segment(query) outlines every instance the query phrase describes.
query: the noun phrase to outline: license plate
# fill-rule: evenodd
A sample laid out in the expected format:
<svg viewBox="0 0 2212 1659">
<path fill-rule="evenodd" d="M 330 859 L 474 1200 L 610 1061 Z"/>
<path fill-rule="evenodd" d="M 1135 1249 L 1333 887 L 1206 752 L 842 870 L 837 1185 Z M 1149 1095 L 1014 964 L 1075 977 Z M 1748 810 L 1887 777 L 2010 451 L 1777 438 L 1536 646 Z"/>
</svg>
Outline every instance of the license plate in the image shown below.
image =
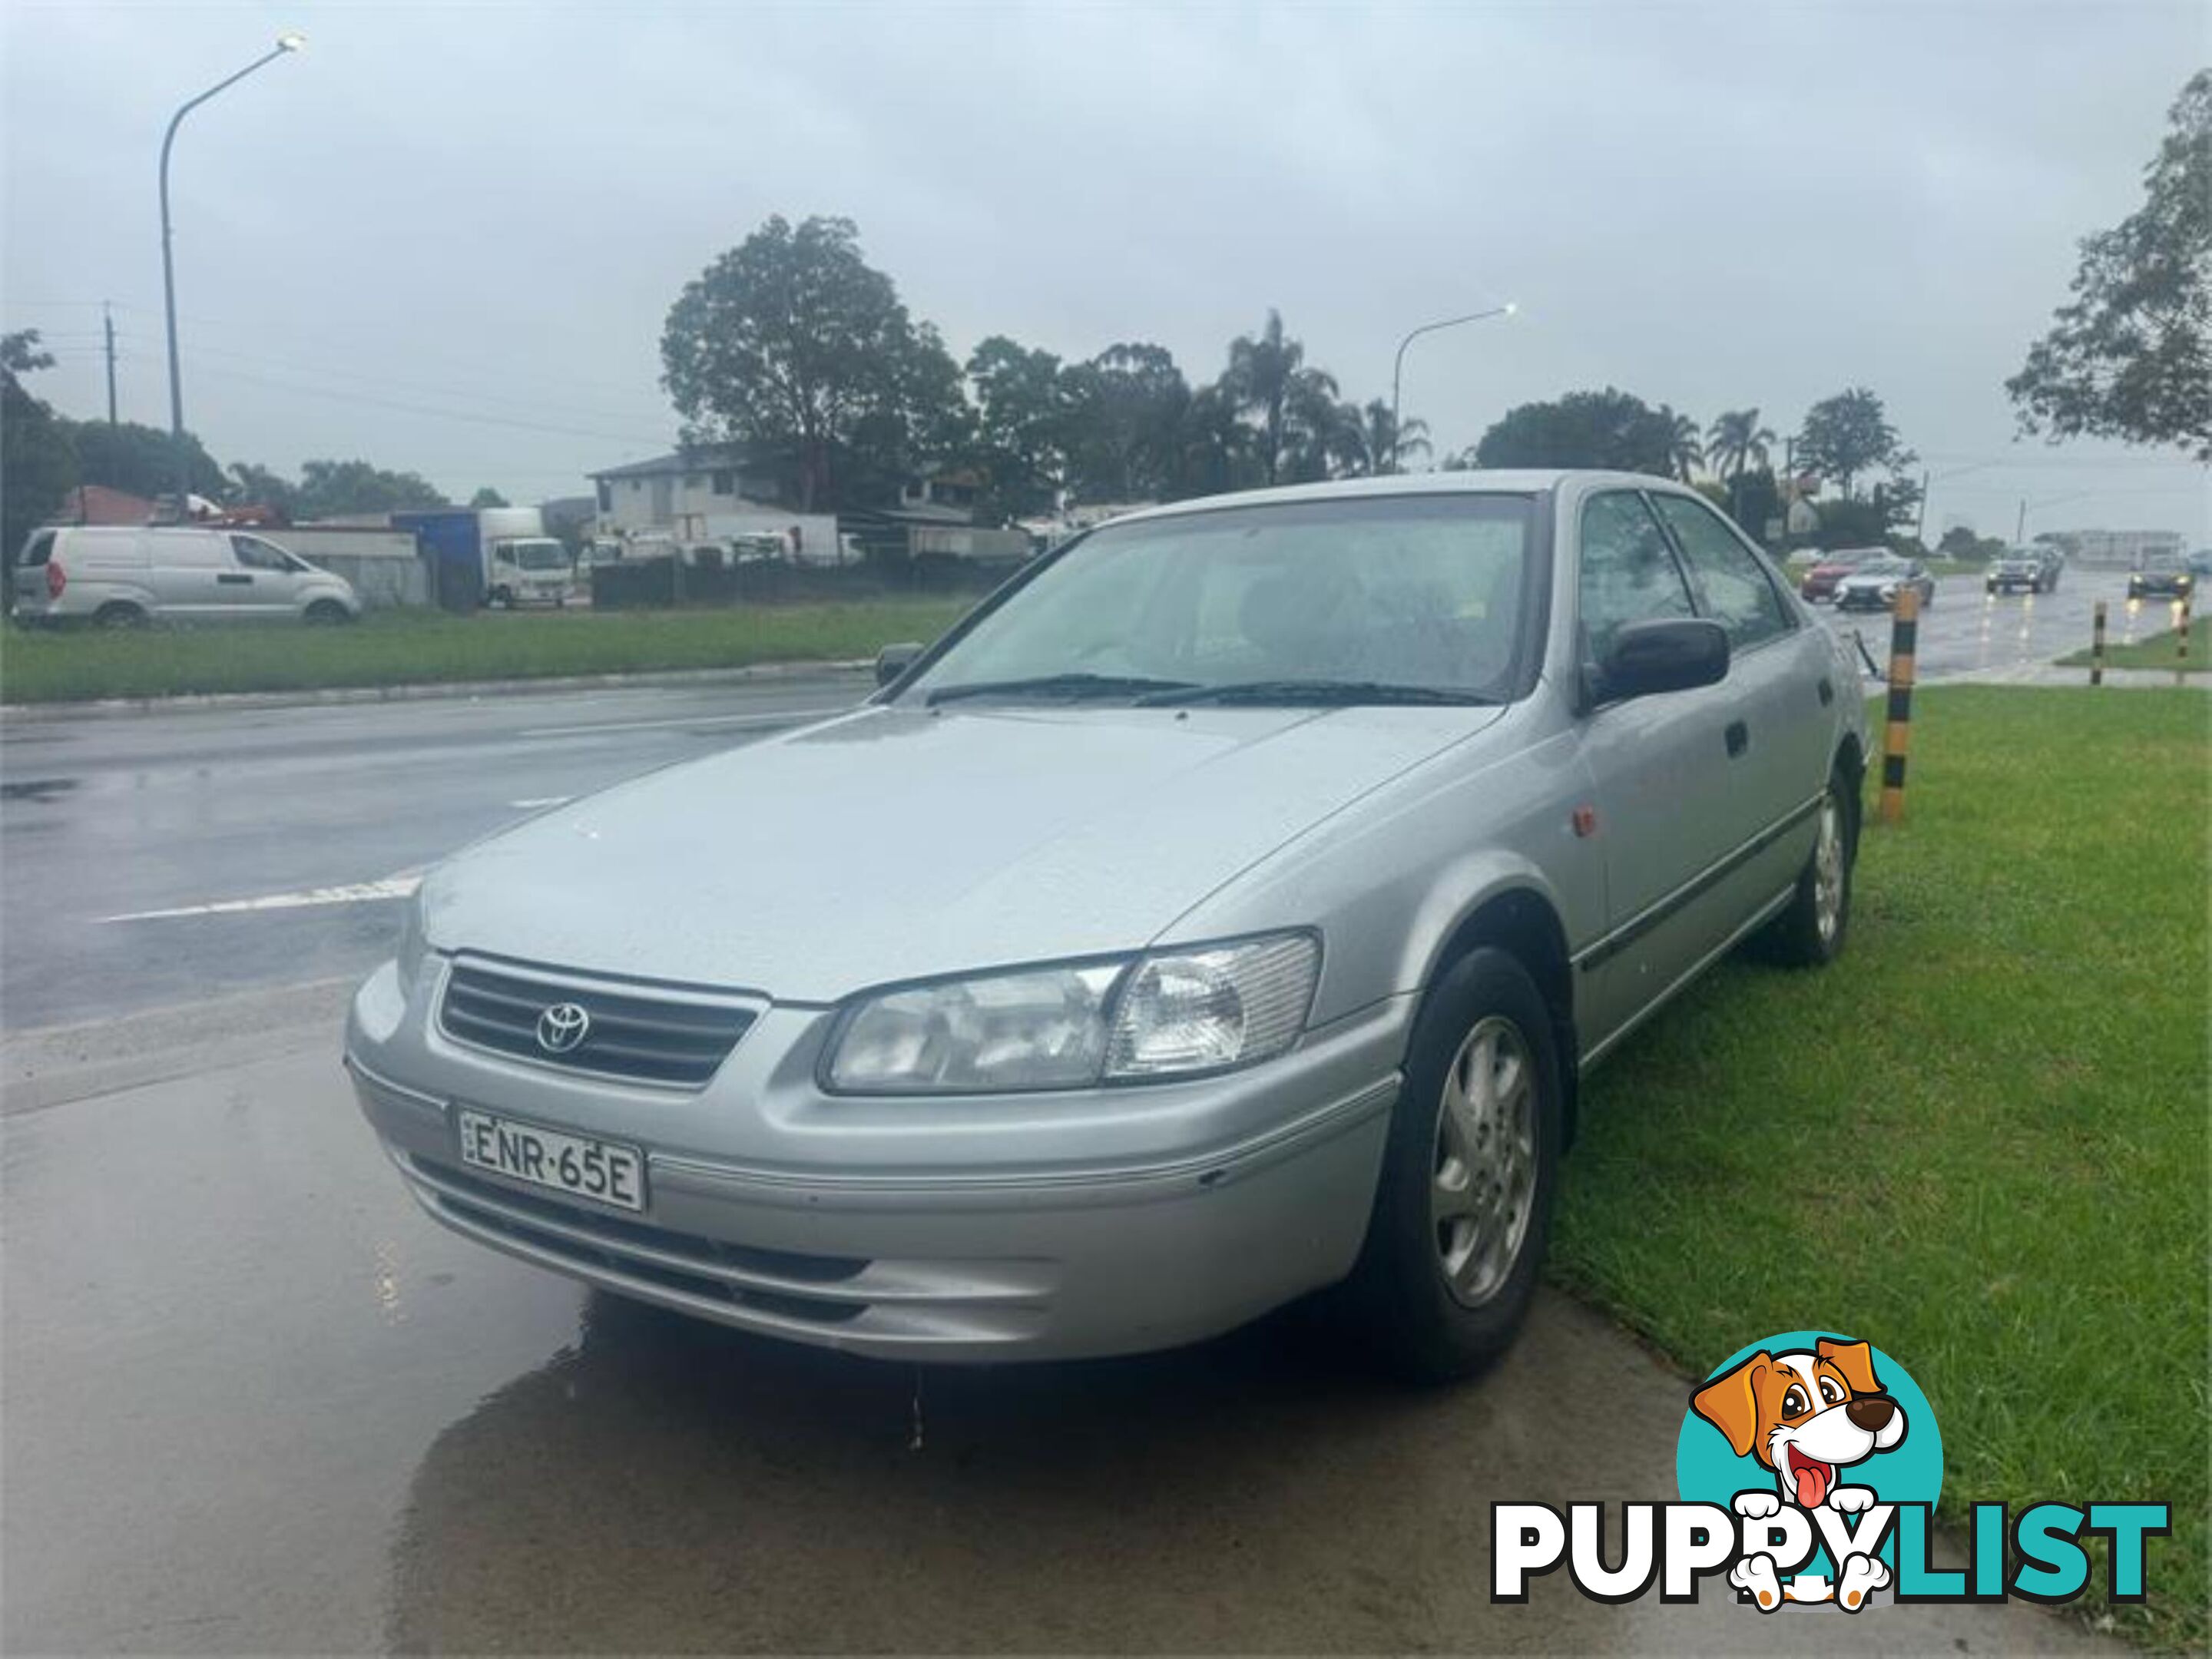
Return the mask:
<svg viewBox="0 0 2212 1659">
<path fill-rule="evenodd" d="M 464 1164 L 559 1192 L 641 1212 L 644 1207 L 644 1162 L 636 1148 L 557 1133 L 465 1108 L 456 1114 L 460 1155 Z"/>
</svg>

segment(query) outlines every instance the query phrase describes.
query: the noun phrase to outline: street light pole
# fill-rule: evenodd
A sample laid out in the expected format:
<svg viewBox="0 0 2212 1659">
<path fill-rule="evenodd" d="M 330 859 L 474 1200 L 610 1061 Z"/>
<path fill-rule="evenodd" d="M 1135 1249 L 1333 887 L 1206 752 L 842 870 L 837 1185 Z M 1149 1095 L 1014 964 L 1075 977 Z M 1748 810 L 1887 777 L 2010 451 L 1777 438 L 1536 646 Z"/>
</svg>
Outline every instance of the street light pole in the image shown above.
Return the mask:
<svg viewBox="0 0 2212 1659">
<path fill-rule="evenodd" d="M 1393 474 L 1398 471 L 1398 455 L 1401 386 L 1405 354 L 1413 340 L 1425 334 L 1494 317 L 1513 315 L 1518 308 L 1516 302 L 1509 302 L 1498 307 L 1424 324 L 1410 331 L 1399 343 L 1394 362 L 1391 404 L 1392 432 L 1391 438 L 1393 447 L 1389 469 Z"/>
<path fill-rule="evenodd" d="M 178 512 L 183 516 L 189 491 L 190 470 L 185 453 L 176 315 L 169 185 L 169 164 L 173 143 L 180 123 L 190 112 L 270 63 L 302 48 L 305 37 L 291 32 L 280 36 L 270 51 L 182 105 L 169 121 L 160 152 L 159 185 L 167 360 L 173 443 L 178 473 Z"/>
</svg>

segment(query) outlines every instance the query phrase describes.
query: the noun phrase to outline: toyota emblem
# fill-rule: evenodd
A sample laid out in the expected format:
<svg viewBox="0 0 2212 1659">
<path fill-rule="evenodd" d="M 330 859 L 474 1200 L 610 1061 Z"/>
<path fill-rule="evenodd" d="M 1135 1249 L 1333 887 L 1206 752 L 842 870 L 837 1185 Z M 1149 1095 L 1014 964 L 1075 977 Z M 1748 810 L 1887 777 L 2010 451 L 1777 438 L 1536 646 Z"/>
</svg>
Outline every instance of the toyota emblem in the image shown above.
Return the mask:
<svg viewBox="0 0 2212 1659">
<path fill-rule="evenodd" d="M 585 1008 L 571 1001 L 548 1006 L 539 1015 L 536 1025 L 536 1038 L 540 1048 L 549 1054 L 562 1054 L 574 1051 L 585 1039 L 590 1029 L 590 1016 Z"/>
</svg>

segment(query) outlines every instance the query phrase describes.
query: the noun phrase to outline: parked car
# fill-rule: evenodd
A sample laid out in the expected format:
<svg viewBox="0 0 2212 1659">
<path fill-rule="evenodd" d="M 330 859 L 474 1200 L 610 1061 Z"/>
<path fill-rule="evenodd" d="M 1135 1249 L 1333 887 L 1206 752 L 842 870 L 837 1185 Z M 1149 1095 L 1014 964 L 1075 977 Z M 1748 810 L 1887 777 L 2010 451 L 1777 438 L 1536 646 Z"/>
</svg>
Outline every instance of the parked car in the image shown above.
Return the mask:
<svg viewBox="0 0 2212 1659">
<path fill-rule="evenodd" d="M 2018 589 L 2039 593 L 2056 592 L 2063 562 L 2060 552 L 2046 545 L 2010 548 L 1991 564 L 1985 577 L 1985 592 L 1991 594 L 2008 593 Z"/>
<path fill-rule="evenodd" d="M 236 530 L 180 526 L 58 526 L 36 530 L 27 538 L 12 575 L 15 615 L 25 623 L 87 622 L 106 629 L 135 627 L 161 620 L 303 621 L 313 623 L 341 623 L 358 617 L 362 605 L 350 583 L 310 563 L 264 535 Z"/>
<path fill-rule="evenodd" d="M 1936 589 L 1936 580 L 1922 561 L 1888 555 L 1864 561 L 1838 584 L 1835 599 L 1839 611 L 1887 611 L 1893 607 L 1898 592 L 1907 586 L 1917 589 L 1923 610 L 1932 605 Z"/>
<path fill-rule="evenodd" d="M 2187 562 L 2179 554 L 2146 554 L 2140 568 L 2130 574 L 2127 592 L 2129 599 L 2152 598 L 2185 598 L 2192 595 L 2196 577 Z"/>
<path fill-rule="evenodd" d="M 933 647 L 887 650 L 865 707 L 559 808 L 448 860 L 422 884 L 398 951 L 356 993 L 343 1048 L 362 1107 L 415 1198 L 439 1223 L 493 1248 L 623 1295 L 769 1335 L 900 1360 L 1018 1360 L 1155 1349 L 1206 1337 L 1336 1283 L 1372 1346 L 1420 1376 L 1463 1375 L 1508 1343 L 1533 1295 L 1583 1077 L 1705 968 L 1756 934 L 1784 962 L 1821 965 L 1844 948 L 1867 738 L 1855 665 L 1748 540 L 1691 490 L 1629 475 L 1503 471 L 1401 477 L 1222 496 L 1121 517 L 1033 561 Z M 884 811 L 932 848 L 926 862 L 879 857 Z"/>
<path fill-rule="evenodd" d="M 1799 589 L 1801 596 L 1809 603 L 1834 599 L 1841 581 L 1869 560 L 1891 556 L 1885 548 L 1835 550 L 1820 556 L 1805 574 Z"/>
</svg>

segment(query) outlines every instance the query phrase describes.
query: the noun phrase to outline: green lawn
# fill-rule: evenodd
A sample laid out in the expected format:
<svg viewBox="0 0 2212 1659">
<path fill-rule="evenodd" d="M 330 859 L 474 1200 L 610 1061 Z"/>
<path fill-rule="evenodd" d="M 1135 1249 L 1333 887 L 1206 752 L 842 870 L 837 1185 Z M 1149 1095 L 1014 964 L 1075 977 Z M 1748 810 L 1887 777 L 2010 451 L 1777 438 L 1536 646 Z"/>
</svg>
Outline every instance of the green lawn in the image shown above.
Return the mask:
<svg viewBox="0 0 2212 1659">
<path fill-rule="evenodd" d="M 1923 690 L 1916 710 L 1907 822 L 1865 835 L 1850 948 L 1831 970 L 1800 974 L 1730 962 L 1594 1076 L 1563 1191 L 1554 1272 L 1698 1374 L 1762 1334 L 1822 1326 L 1869 1339 L 1908 1367 L 1939 1413 L 1946 1459 L 1945 1508 L 1956 1523 L 1968 1499 L 2159 1498 L 2172 1504 L 2175 1536 L 2152 1542 L 2149 1606 L 2116 1610 L 2124 1629 L 2150 1645 L 2197 1647 L 2206 1641 L 2208 1400 L 2208 824 L 2212 816 L 2212 699 L 2193 690 Z"/>
<path fill-rule="evenodd" d="M 2207 655 L 2212 652 L 2212 614 L 2193 617 L 2188 639 L 2188 657 L 2185 662 L 2177 662 L 2178 631 L 2171 627 L 2128 645 L 2119 645 L 2112 637 L 2118 618 L 2108 623 L 2107 666 L 2120 668 L 2172 670 L 2179 666 L 2190 672 L 2203 672 L 2208 666 Z M 2091 653 L 2086 648 L 2061 659 L 2061 665 L 2087 667 L 2091 662 Z M 2154 615 L 2166 613 L 2166 601 L 2145 601 L 2146 610 Z"/>
<path fill-rule="evenodd" d="M 343 629 L 216 626 L 110 633 L 8 629 L 0 642 L 0 701 L 9 703 L 535 678 L 637 671 L 734 667 L 769 662 L 866 658 L 887 642 L 934 639 L 967 609 L 971 600 L 933 599 L 654 611 L 447 614 L 384 612 Z"/>
</svg>

